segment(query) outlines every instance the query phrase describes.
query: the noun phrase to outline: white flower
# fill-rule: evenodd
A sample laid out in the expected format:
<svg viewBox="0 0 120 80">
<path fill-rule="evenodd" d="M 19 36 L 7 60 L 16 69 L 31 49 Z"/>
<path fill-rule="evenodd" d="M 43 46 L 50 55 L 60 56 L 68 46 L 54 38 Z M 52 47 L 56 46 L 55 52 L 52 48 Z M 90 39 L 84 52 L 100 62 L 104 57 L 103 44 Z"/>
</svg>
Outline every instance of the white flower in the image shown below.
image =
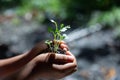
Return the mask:
<svg viewBox="0 0 120 80">
<path fill-rule="evenodd" d="M 51 19 L 50 21 L 54 23 L 55 21 Z"/>
<path fill-rule="evenodd" d="M 59 31 L 64 32 L 68 29 L 67 28 L 63 28 Z"/>
<path fill-rule="evenodd" d="M 66 26 L 59 31 L 64 32 L 69 28 L 70 28 L 70 26 Z"/>
</svg>

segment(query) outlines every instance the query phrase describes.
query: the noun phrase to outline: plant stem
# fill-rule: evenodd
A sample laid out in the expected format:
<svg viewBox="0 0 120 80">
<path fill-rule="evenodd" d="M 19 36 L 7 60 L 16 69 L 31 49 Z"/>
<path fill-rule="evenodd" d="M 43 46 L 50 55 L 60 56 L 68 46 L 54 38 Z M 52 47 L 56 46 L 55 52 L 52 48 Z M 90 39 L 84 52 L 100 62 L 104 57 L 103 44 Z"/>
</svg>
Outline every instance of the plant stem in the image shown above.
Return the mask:
<svg viewBox="0 0 120 80">
<path fill-rule="evenodd" d="M 56 32 L 58 32 L 58 26 L 56 22 L 54 22 L 54 23 L 56 27 Z"/>
</svg>

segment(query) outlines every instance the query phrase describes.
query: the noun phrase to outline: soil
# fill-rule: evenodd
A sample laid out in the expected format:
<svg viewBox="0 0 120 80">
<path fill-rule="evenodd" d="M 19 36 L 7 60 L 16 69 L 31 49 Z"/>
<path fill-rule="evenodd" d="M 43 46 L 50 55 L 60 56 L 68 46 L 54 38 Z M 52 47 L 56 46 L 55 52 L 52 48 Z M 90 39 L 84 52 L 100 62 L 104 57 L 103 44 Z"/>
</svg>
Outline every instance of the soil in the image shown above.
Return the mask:
<svg viewBox="0 0 120 80">
<path fill-rule="evenodd" d="M 57 51 L 57 52 L 54 51 L 54 47 L 52 43 L 51 45 L 51 49 L 48 45 L 48 49 L 43 52 L 52 52 L 56 53 L 61 54 L 66 54 L 64 53 L 66 52 L 59 47 Z"/>
</svg>

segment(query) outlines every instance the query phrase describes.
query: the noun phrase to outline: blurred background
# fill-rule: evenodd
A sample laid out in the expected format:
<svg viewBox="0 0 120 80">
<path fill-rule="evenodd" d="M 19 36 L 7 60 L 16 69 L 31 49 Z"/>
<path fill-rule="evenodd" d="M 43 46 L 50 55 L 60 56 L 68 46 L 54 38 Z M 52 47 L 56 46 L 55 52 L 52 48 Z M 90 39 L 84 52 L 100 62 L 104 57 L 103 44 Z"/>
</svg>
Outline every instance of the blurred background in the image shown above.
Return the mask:
<svg viewBox="0 0 120 80">
<path fill-rule="evenodd" d="M 63 24 L 72 26 L 71 27 L 71 29 L 66 32 L 69 38 L 65 40 L 69 46 L 72 53 L 76 56 L 78 63 L 78 71 L 71 75 L 65 78 L 64 80 L 120 80 L 120 26 L 120 0 L 0 0 L 0 59 L 2 59 L 10 57 L 15 56 L 24 52 L 31 49 L 35 44 L 43 40 L 50 39 L 52 39 L 51 35 L 48 33 L 47 29 L 49 26 L 53 26 L 51 22 L 50 21 L 51 19 L 55 20 L 59 24 L 63 23 Z"/>
</svg>

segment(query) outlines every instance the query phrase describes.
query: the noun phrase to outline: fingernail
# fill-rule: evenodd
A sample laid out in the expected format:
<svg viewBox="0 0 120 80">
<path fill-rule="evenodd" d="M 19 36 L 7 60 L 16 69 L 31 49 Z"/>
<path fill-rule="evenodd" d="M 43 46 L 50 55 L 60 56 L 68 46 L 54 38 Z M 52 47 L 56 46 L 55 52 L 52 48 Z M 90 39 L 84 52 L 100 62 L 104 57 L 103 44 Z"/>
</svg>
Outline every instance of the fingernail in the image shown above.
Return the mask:
<svg viewBox="0 0 120 80">
<path fill-rule="evenodd" d="M 62 50 L 67 51 L 67 49 L 65 48 Z"/>
</svg>

